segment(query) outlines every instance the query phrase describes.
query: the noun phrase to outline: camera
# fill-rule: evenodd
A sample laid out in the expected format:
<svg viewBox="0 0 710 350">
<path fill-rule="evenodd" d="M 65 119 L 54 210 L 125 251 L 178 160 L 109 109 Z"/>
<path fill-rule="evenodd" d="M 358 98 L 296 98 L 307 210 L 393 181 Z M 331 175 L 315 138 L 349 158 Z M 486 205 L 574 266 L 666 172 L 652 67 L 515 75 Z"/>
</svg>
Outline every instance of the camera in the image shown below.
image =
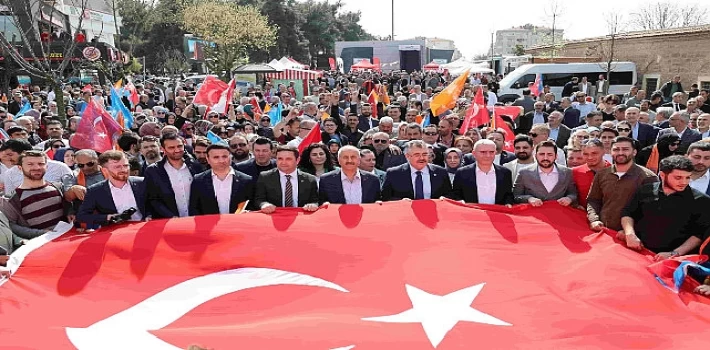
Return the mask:
<svg viewBox="0 0 710 350">
<path fill-rule="evenodd" d="M 136 208 L 131 207 L 116 216 L 113 216 L 108 222 L 109 225 L 118 224 L 130 220 L 131 216 L 137 212 Z"/>
</svg>

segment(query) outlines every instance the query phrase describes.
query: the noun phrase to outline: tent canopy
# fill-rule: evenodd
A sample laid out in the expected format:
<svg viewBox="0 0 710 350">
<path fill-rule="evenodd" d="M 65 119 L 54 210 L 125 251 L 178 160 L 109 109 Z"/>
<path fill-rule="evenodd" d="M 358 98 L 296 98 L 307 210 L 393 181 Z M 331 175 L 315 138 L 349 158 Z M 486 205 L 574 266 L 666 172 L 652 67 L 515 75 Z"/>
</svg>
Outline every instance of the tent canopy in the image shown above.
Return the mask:
<svg viewBox="0 0 710 350">
<path fill-rule="evenodd" d="M 442 67 L 437 63 L 432 61 L 432 62 L 429 63 L 423 66 L 423 70 L 438 70 Z"/>
<path fill-rule="evenodd" d="M 266 73 L 266 77 L 270 79 L 287 80 L 307 80 L 316 79 L 322 75 L 322 72 L 298 68 L 294 67 L 301 65 L 297 63 L 293 63 L 288 57 L 284 57 L 280 60 L 272 60 L 268 65 L 275 68 L 278 72 L 270 73 Z M 285 60 L 286 64 L 283 63 Z"/>
<path fill-rule="evenodd" d="M 351 70 L 364 70 L 368 69 L 373 70 L 380 70 L 380 66 L 373 64 L 368 60 L 363 60 L 359 62 L 358 63 L 351 66 Z"/>
</svg>

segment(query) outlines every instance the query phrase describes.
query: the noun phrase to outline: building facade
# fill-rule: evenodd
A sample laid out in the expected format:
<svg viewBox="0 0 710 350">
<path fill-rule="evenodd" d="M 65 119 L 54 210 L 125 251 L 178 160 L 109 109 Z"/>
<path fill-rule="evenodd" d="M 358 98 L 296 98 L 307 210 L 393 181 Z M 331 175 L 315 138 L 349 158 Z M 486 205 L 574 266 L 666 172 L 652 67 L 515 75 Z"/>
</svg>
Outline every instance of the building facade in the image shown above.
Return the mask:
<svg viewBox="0 0 710 350">
<path fill-rule="evenodd" d="M 379 60 L 383 71 L 402 70 L 412 71 L 421 70 L 424 65 L 433 61 L 440 63 L 448 63 L 460 57 L 460 54 L 451 40 L 435 38 L 418 37 L 410 40 L 380 41 L 336 41 L 335 46 L 336 57 L 343 59 L 344 71 L 349 71 L 351 66 L 362 59 L 367 59 L 373 63 Z"/>
<path fill-rule="evenodd" d="M 494 55 L 508 55 L 516 53 L 516 46 L 520 45 L 524 49 L 536 46 L 543 45 L 552 44 L 554 38 L 554 42 L 562 42 L 564 31 L 561 29 L 555 29 L 554 34 L 551 28 L 536 26 L 527 23 L 526 25 L 503 30 L 496 31 L 494 49 Z"/>
<path fill-rule="evenodd" d="M 590 58 L 596 61 L 606 62 L 610 60 L 615 61 L 630 61 L 636 63 L 638 79 L 637 85 L 648 91 L 654 91 L 658 89 L 666 82 L 672 79 L 674 75 L 680 75 L 684 89 L 689 90 L 691 84 L 696 83 L 702 88 L 710 89 L 710 55 L 708 51 L 710 47 L 710 25 L 649 31 L 642 31 L 620 34 L 614 39 L 613 52 L 610 36 L 590 38 L 565 42 L 563 46 L 556 48 L 556 56 Z M 548 56 L 553 47 L 547 46 L 540 46 L 527 49 L 526 53 L 536 56 Z"/>
<path fill-rule="evenodd" d="M 95 38 L 100 42 L 115 46 L 115 36 L 121 33 L 119 31 L 122 25 L 120 16 L 114 17 L 113 10 L 109 4 L 109 1 L 101 0 L 85 0 L 86 6 L 82 11 L 82 1 L 63 0 L 63 11 L 68 17 L 71 26 L 74 32 L 79 26 L 81 20 L 81 28 L 88 41 Z"/>
</svg>

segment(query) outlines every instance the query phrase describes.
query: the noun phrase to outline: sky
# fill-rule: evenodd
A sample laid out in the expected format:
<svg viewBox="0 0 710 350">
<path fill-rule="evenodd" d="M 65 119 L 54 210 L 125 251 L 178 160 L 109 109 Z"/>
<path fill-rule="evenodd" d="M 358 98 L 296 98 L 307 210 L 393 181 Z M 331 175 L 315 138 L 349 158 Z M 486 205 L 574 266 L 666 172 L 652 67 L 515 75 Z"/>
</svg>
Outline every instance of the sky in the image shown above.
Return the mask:
<svg viewBox="0 0 710 350">
<path fill-rule="evenodd" d="M 361 25 L 370 33 L 381 36 L 388 36 L 391 32 L 392 1 L 395 9 L 395 39 L 409 39 L 416 36 L 435 37 L 454 40 L 456 46 L 465 57 L 488 53 L 491 43 L 491 34 L 498 30 L 530 23 L 534 25 L 552 27 L 552 18 L 550 8 L 551 0 L 516 0 L 494 1 L 455 0 L 341 0 L 346 10 L 362 12 Z M 631 13 L 638 10 L 640 5 L 651 3 L 638 1 L 604 0 L 580 1 L 564 0 L 559 2 L 562 14 L 556 27 L 565 30 L 565 39 L 578 39 L 606 35 L 608 30 L 605 21 L 607 13 L 618 12 L 629 18 Z M 673 0 L 676 4 L 684 6 L 702 3 L 696 0 Z M 328 0 L 332 3 L 337 0 Z"/>
</svg>

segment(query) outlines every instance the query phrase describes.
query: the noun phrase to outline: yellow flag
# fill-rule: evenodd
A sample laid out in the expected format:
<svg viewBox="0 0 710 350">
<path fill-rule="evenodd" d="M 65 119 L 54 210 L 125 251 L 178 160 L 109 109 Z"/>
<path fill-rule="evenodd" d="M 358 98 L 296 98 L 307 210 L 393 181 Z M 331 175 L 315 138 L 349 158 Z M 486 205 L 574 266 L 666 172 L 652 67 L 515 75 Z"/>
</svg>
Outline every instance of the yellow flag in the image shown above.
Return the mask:
<svg viewBox="0 0 710 350">
<path fill-rule="evenodd" d="M 391 101 L 390 100 L 387 89 L 383 86 L 385 85 L 380 85 L 380 89 L 383 93 L 383 104 L 386 106 L 390 105 Z"/>
<path fill-rule="evenodd" d="M 470 70 L 466 70 L 462 75 L 458 77 L 441 92 L 435 96 L 430 103 L 430 107 L 434 116 L 438 116 L 447 110 L 451 109 L 455 106 L 456 102 L 463 88 Z"/>
<path fill-rule="evenodd" d="M 234 214 L 239 214 L 244 212 L 246 207 L 249 202 L 249 200 L 242 202 L 238 204 L 237 208 Z"/>
<path fill-rule="evenodd" d="M 266 104 L 266 105 L 263 111 L 264 114 L 268 113 L 270 111 L 271 107 L 269 104 Z"/>
<path fill-rule="evenodd" d="M 331 116 L 330 115 L 330 114 L 324 111 L 322 113 L 321 120 L 323 121 Z"/>
<path fill-rule="evenodd" d="M 123 83 L 123 79 L 122 78 L 120 79 L 114 84 L 114 88 L 119 89 L 122 87 Z"/>
</svg>

